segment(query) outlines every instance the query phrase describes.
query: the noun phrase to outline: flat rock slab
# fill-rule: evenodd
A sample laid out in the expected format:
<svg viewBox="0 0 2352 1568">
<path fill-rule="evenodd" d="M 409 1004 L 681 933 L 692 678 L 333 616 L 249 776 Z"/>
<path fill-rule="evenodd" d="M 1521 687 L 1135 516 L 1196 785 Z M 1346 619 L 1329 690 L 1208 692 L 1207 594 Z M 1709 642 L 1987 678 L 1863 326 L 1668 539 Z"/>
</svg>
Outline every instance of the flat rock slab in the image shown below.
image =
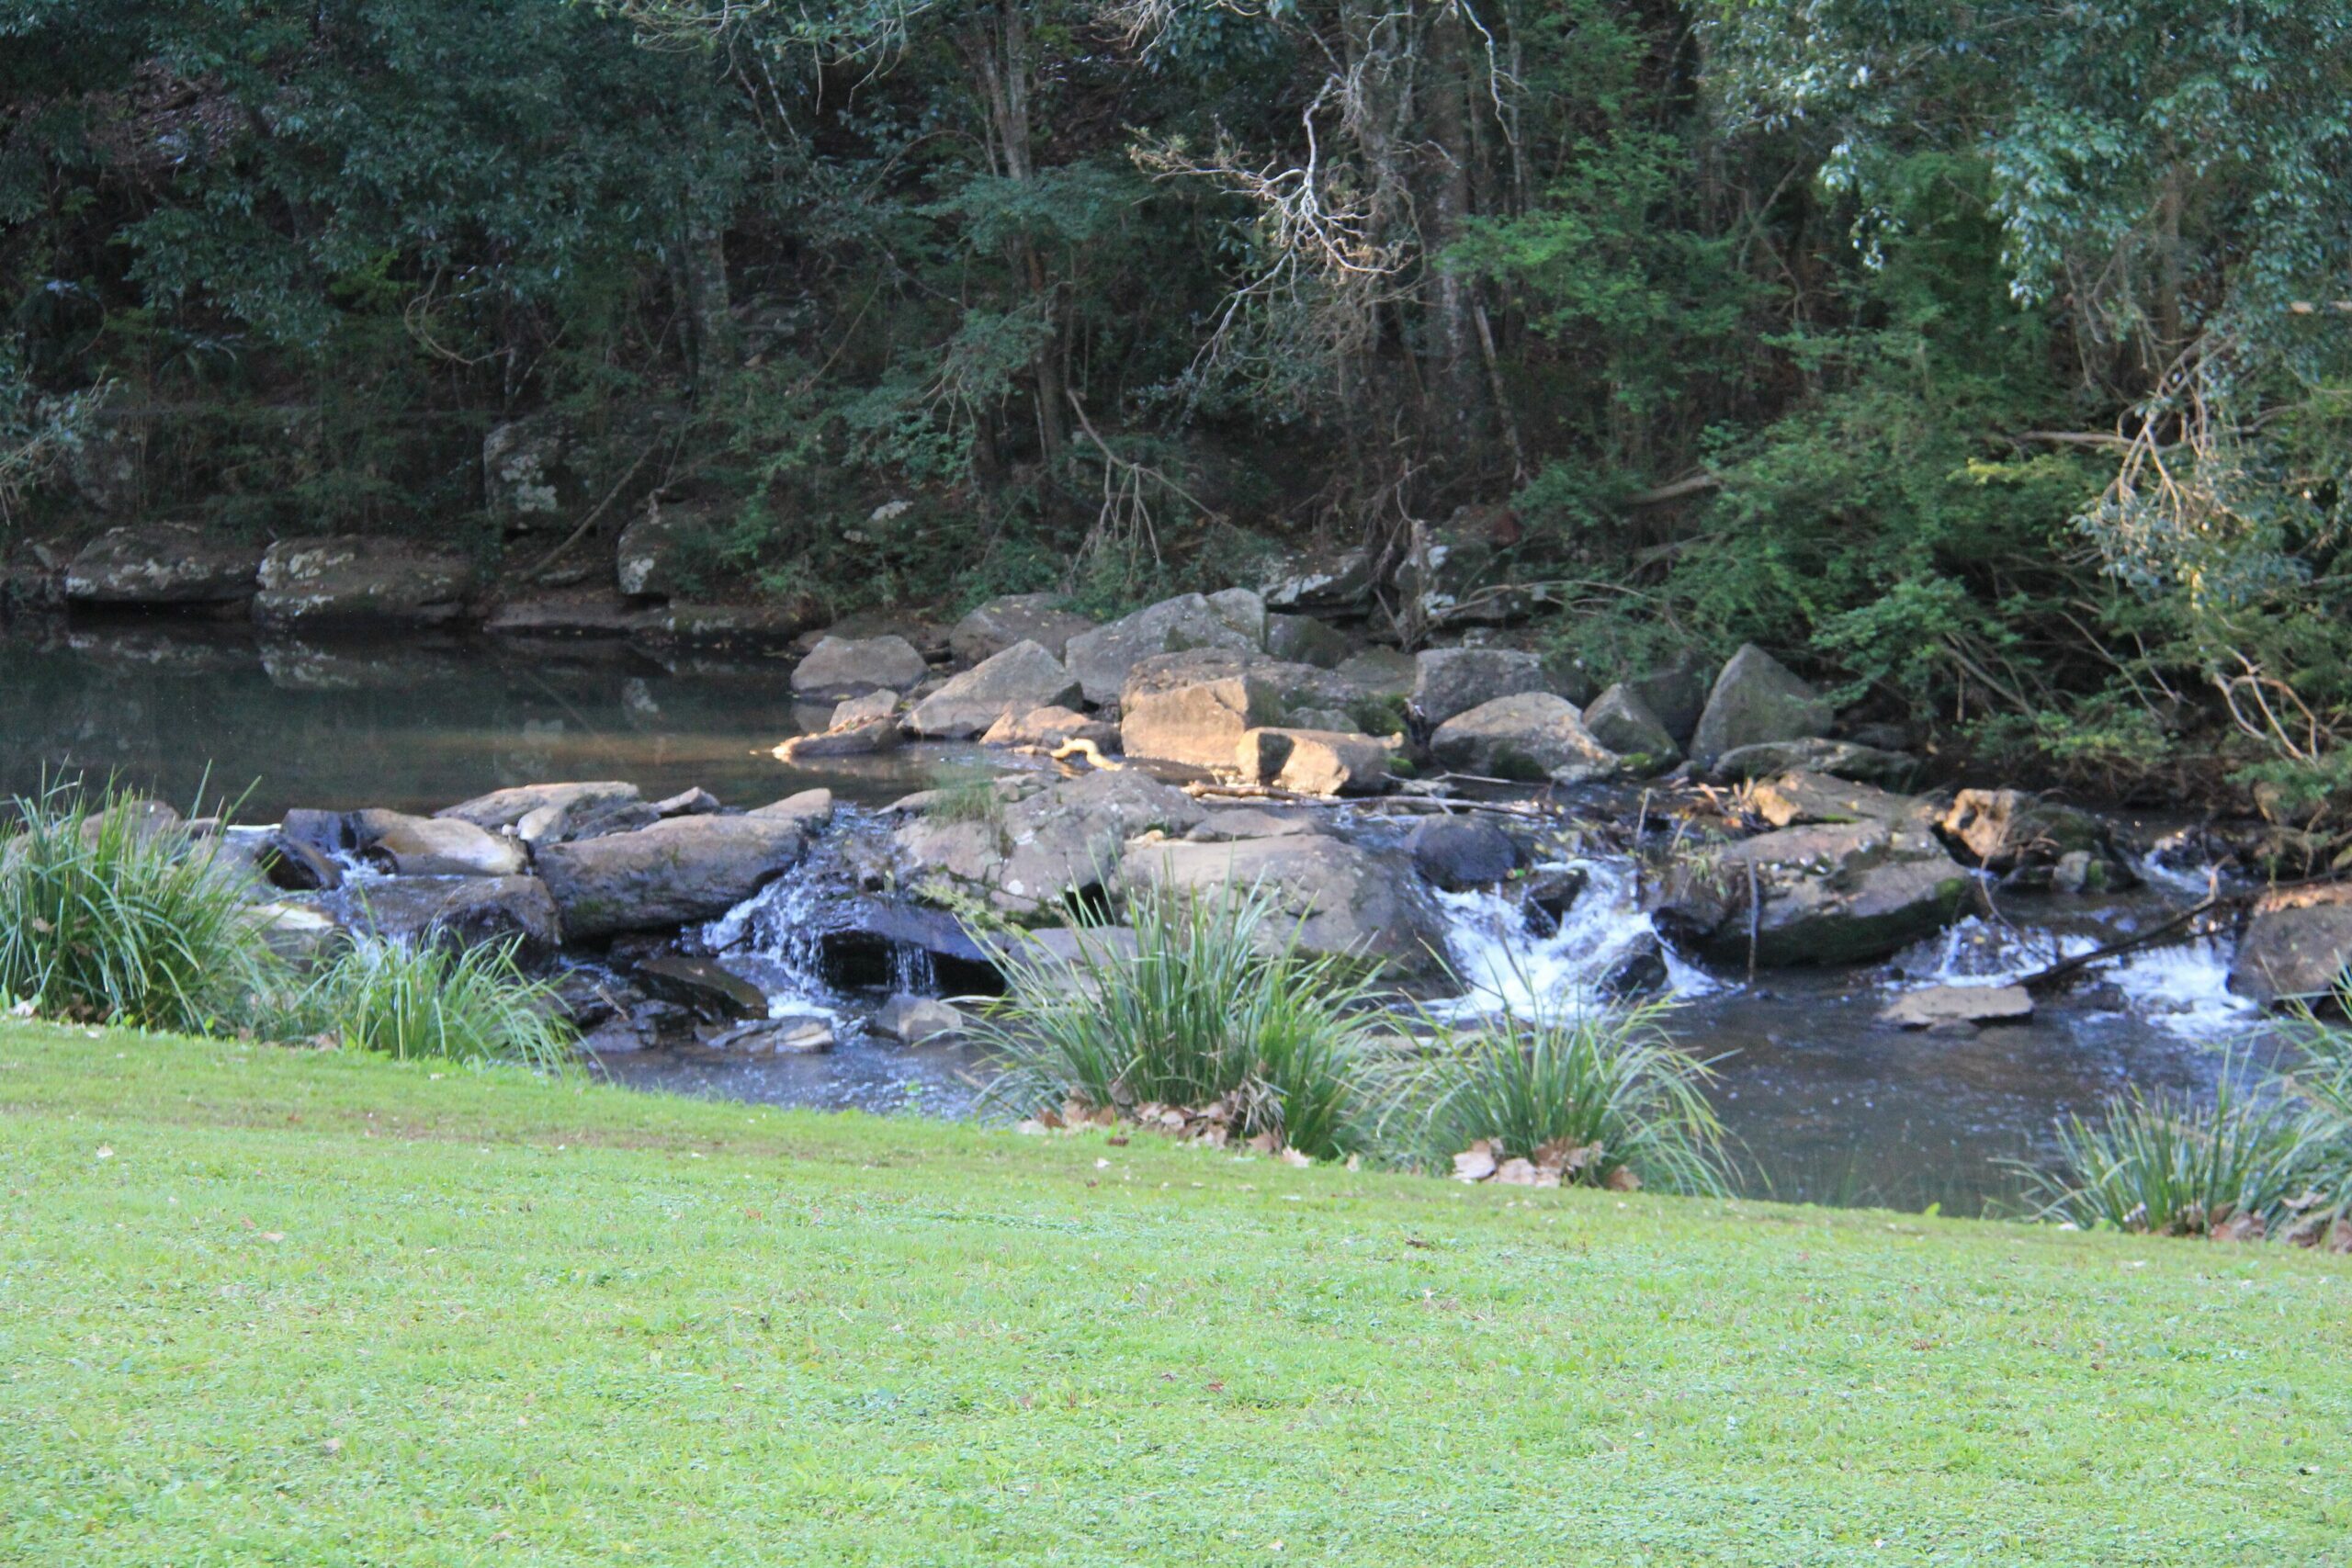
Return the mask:
<svg viewBox="0 0 2352 1568">
<path fill-rule="evenodd" d="M 561 913 L 564 931 L 574 942 L 631 931 L 673 928 L 717 918 L 802 859 L 813 826 L 803 815 L 746 816 L 703 815 L 667 819 L 638 830 L 543 848 L 537 856 L 539 872 Z"/>
<path fill-rule="evenodd" d="M 186 525 L 163 524 L 113 528 L 84 547 L 66 569 L 62 588 L 69 602 L 96 605 L 151 606 L 232 602 L 255 593 L 262 549 L 220 540 Z"/>
<path fill-rule="evenodd" d="M 420 625 L 445 623 L 459 616 L 475 582 L 472 564 L 465 555 L 400 539 L 363 536 L 280 541 L 268 549 L 259 565 L 253 615 L 265 626 L 286 627 L 378 623 Z"/>
<path fill-rule="evenodd" d="M 1937 986 L 1904 993 L 1878 1014 L 1881 1021 L 1905 1030 L 1926 1030 L 1947 1024 L 2009 1024 L 2031 1021 L 2035 1010 L 2032 998 L 2022 985 L 1989 987 Z"/>
<path fill-rule="evenodd" d="M 450 807 L 434 814 L 437 818 L 459 819 L 491 830 L 514 827 L 532 812 L 546 807 L 594 807 L 639 800 L 641 795 L 637 784 L 615 781 L 531 784 L 498 790 Z"/>
</svg>

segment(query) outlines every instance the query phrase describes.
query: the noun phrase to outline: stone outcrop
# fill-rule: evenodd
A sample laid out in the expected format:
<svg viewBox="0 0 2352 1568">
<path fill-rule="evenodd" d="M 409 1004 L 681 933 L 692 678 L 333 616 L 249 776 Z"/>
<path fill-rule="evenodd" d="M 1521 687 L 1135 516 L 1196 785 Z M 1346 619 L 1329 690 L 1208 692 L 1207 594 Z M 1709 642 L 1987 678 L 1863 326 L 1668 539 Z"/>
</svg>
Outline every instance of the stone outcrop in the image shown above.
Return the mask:
<svg viewBox="0 0 2352 1568">
<path fill-rule="evenodd" d="M 893 635 L 856 640 L 829 636 L 821 638 L 792 671 L 791 689 L 797 696 L 815 701 L 838 702 L 884 689 L 903 694 L 923 680 L 928 669 L 921 654 L 904 638 Z"/>
<path fill-rule="evenodd" d="M 248 598 L 257 591 L 262 548 L 220 540 L 190 525 L 162 524 L 112 528 L 83 547 L 64 570 L 63 592 L 70 603 L 97 606 L 143 607 L 228 603 Z"/>
<path fill-rule="evenodd" d="M 1209 843 L 1146 839 L 1128 843 L 1120 863 L 1120 885 L 1130 900 L 1152 888 L 1215 897 L 1227 890 L 1264 889 L 1280 912 L 1263 930 L 1268 941 L 1287 943 L 1295 933 L 1300 952 L 1311 956 L 1331 955 L 1379 961 L 1408 974 L 1435 969 L 1445 948 L 1442 920 L 1399 856 L 1380 853 L 1326 835 L 1303 834 Z"/>
<path fill-rule="evenodd" d="M 1773 827 L 1872 822 L 1907 825 L 1916 829 L 1927 827 L 1936 818 L 1936 804 L 1927 797 L 1895 795 L 1869 784 L 1799 770 L 1755 784 L 1747 797 L 1749 807 Z"/>
<path fill-rule="evenodd" d="M 435 625 L 455 620 L 463 613 L 475 583 L 472 565 L 462 554 L 399 539 L 358 535 L 282 541 L 269 547 L 259 565 L 253 614 L 265 627 L 291 628 L 369 625 Z"/>
<path fill-rule="evenodd" d="M 1743 645 L 1718 674 L 1689 745 L 1690 758 L 1701 769 L 1713 771 L 1725 753 L 1761 743 L 1798 740 L 1824 735 L 1835 716 L 1828 704 L 1815 689 L 1754 644 Z"/>
<path fill-rule="evenodd" d="M 1685 650 L 1657 669 L 1622 683 L 1648 708 L 1677 744 L 1678 751 L 1691 741 L 1711 690 L 1711 665 L 1694 651 Z"/>
<path fill-rule="evenodd" d="M 1527 782 L 1571 784 L 1610 776 L 1621 770 L 1621 761 L 1587 729 L 1577 709 L 1564 698 L 1546 692 L 1527 692 L 1495 699 L 1453 716 L 1439 727 L 1430 740 L 1431 756 L 1447 770 L 1478 776 Z"/>
<path fill-rule="evenodd" d="M 1295 615 L 1269 614 L 1264 616 L 1266 651 L 1274 659 L 1336 671 L 1356 653 L 1356 646 L 1351 638 L 1321 620 Z"/>
<path fill-rule="evenodd" d="M 538 869 L 560 910 L 566 935 L 575 941 L 608 936 L 626 931 L 673 928 L 719 916 L 801 860 L 811 832 L 830 816 L 831 797 L 824 791 L 813 791 L 745 816 L 703 815 L 669 818 L 640 829 L 544 848 L 537 855 Z"/>
<path fill-rule="evenodd" d="M 1120 699 L 1131 670 L 1139 662 L 1153 656 L 1201 649 L 1220 649 L 1241 653 L 1261 652 L 1261 645 L 1238 628 L 1202 594 L 1189 594 L 1159 603 L 1108 625 L 1069 637 L 1064 660 L 1071 674 L 1080 681 L 1085 702 L 1099 705 Z"/>
<path fill-rule="evenodd" d="M 1064 706 L 1080 700 L 1080 687 L 1057 658 L 1038 642 L 1022 640 L 950 679 L 936 691 L 918 703 L 905 719 L 905 728 L 913 734 L 937 739 L 964 739 L 983 734 L 1010 715 L 1023 715 L 1041 708 Z"/>
<path fill-rule="evenodd" d="M 1257 656 L 1228 650 L 1155 655 L 1138 661 L 1130 669 L 1121 700 L 1122 749 L 1128 757 L 1172 761 L 1202 770 L 1231 770 L 1242 735 L 1252 728 L 1281 726 L 1284 716 L 1283 696 L 1272 666 Z"/>
<path fill-rule="evenodd" d="M 1675 869 L 1661 891 L 1656 912 L 1661 930 L 1695 943 L 1712 959 L 1735 967 L 1753 959 L 1760 966 L 1860 963 L 1884 957 L 1944 928 L 1956 919 L 1970 885 L 1968 875 L 1944 851 L 1924 824 L 1860 823 L 1788 828 L 1722 846 Z"/>
<path fill-rule="evenodd" d="M 1426 725 L 1440 726 L 1457 716 L 1506 696 L 1544 692 L 1547 685 L 1540 659 L 1532 653 L 1489 648 L 1428 649 L 1416 657 L 1411 705 Z"/>
<path fill-rule="evenodd" d="M 2232 989 L 2266 1007 L 2299 1000 L 2320 1003 L 2352 979 L 2352 883 L 2271 890 L 2256 902 L 2234 957 L 2228 980 Z"/>
</svg>

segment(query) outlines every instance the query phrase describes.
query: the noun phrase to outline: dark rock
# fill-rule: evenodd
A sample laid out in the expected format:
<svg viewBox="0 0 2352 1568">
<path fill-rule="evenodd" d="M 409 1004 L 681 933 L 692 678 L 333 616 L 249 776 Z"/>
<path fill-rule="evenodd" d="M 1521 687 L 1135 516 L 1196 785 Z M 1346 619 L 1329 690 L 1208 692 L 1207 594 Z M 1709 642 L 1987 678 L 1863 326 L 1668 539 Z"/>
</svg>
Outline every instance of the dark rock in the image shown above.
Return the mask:
<svg viewBox="0 0 2352 1568">
<path fill-rule="evenodd" d="M 1796 771 L 1804 771 L 1893 786 L 1905 785 L 1917 771 L 1917 760 L 1900 753 L 1879 751 L 1852 742 L 1817 738 L 1793 741 L 1760 743 L 1736 748 L 1717 757 L 1713 772 L 1718 778 L 1736 783 Z"/>
<path fill-rule="evenodd" d="M 1862 963 L 1887 956 L 1951 923 L 1968 892 L 1969 877 L 1923 827 L 1870 822 L 1784 829 L 1719 847 L 1675 870 L 1660 891 L 1656 915 L 1668 932 L 1699 942 L 1711 958 L 1728 964 L 1745 964 L 1751 951 L 1758 965 Z"/>
<path fill-rule="evenodd" d="M 267 833 L 258 863 L 260 871 L 272 886 L 283 890 L 300 892 L 332 891 L 341 886 L 345 878 L 339 866 L 313 845 L 279 829 Z"/>
<path fill-rule="evenodd" d="M 1416 868 L 1424 878 L 1444 890 L 1460 892 L 1497 885 L 1508 877 L 1518 863 L 1517 847 L 1509 836 L 1491 824 L 1466 817 L 1430 817 L 1418 823 L 1407 839 L 1407 847 Z"/>
<path fill-rule="evenodd" d="M 570 468 L 571 430 L 561 415 L 540 413 L 494 425 L 485 434 L 481 450 L 484 492 L 492 513 L 500 518 L 511 534 L 566 525 L 582 502 L 578 483 Z"/>
<path fill-rule="evenodd" d="M 2275 889 L 2257 899 L 2233 962 L 2229 979 L 2230 988 L 2267 1008 L 2291 1001 L 2324 1002 L 2352 979 L 2352 884 L 2340 883 L 2306 887 Z"/>
<path fill-rule="evenodd" d="M 2082 852 L 2104 856 L 2110 852 L 2111 834 L 2108 824 L 2093 814 L 2016 790 L 1961 790 L 1939 825 L 1948 840 L 1972 863 L 1999 874 L 2031 865 L 2052 865 L 2070 852 Z"/>
<path fill-rule="evenodd" d="M 435 942 L 462 947 L 514 942 L 522 960 L 539 963 L 556 953 L 564 934 L 547 886 L 537 876 L 505 876 L 402 877 L 345 885 L 337 891 L 293 897 L 335 917 L 348 926 L 380 938 L 413 942 Z"/>
<path fill-rule="evenodd" d="M 1804 739 L 1826 734 L 1835 715 L 1819 693 L 1752 643 L 1740 648 L 1716 678 L 1689 746 L 1691 761 L 1702 770 L 1714 770 L 1724 754 L 1757 744 Z"/>
<path fill-rule="evenodd" d="M 1374 648 L 1351 656 L 1336 667 L 1336 673 L 1371 697 L 1410 698 L 1418 675 L 1418 660 L 1396 649 Z"/>
<path fill-rule="evenodd" d="M 671 953 L 639 961 L 632 973 L 650 994 L 689 1009 L 705 1018 L 766 1019 L 769 1000 L 759 987 L 710 960 Z"/>
<path fill-rule="evenodd" d="M 324 858 L 349 852 L 355 847 L 346 813 L 295 808 L 285 813 L 279 830 L 288 840 Z"/>
<path fill-rule="evenodd" d="M 1353 641 L 1323 621 L 1301 615 L 1271 614 L 1264 616 L 1266 650 L 1272 658 L 1335 671 L 1357 653 Z"/>
<path fill-rule="evenodd" d="M 492 635 L 504 637 L 561 638 L 622 637 L 650 630 L 657 623 L 656 615 L 605 590 L 589 589 L 540 592 L 505 600 L 484 620 L 483 630 Z"/>
<path fill-rule="evenodd" d="M 1657 670 L 1623 682 L 1629 692 L 1642 701 L 1680 749 L 1691 741 L 1711 690 L 1710 665 L 1696 650 L 1684 649 Z"/>
<path fill-rule="evenodd" d="M 142 607 L 225 603 L 246 599 L 256 592 L 262 552 L 261 547 L 220 540 L 187 525 L 158 524 L 111 529 L 85 547 L 64 570 L 63 595 L 73 603 L 92 605 Z"/>
</svg>

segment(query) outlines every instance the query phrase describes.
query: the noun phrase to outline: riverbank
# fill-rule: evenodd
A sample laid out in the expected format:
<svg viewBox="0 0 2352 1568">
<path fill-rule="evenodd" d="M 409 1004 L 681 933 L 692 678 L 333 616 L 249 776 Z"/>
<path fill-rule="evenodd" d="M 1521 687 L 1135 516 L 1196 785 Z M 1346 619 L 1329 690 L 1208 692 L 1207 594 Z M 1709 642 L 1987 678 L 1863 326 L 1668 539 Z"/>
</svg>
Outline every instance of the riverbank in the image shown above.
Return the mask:
<svg viewBox="0 0 2352 1568">
<path fill-rule="evenodd" d="M 1546 1562 L 2319 1561 L 2352 1530 L 2345 1261 L 2295 1251 L 1643 1194 L 1483 1190 L 1091 1135 L 1044 1139 L 919 1121 L 823 1116 L 260 1047 L 0 1024 L 0 1347 L 13 1417 L 0 1432 L 0 1560 L 129 1564 L 187 1559 L 505 1562 Z"/>
</svg>

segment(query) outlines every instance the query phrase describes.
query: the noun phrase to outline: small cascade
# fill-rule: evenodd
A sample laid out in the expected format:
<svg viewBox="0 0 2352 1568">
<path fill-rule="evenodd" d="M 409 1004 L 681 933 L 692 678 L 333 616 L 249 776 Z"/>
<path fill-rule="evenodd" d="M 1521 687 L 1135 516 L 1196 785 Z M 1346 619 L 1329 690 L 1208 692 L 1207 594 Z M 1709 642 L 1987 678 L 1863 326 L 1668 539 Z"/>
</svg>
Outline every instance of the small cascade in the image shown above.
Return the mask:
<svg viewBox="0 0 2352 1568">
<path fill-rule="evenodd" d="M 2256 1004 L 2228 988 L 2233 949 L 2223 938 L 2207 937 L 2188 942 L 2145 949 L 2122 956 L 2105 975 L 2138 1013 L 2167 1032 L 2187 1039 L 2217 1040 L 2246 1028 L 2260 1013 Z"/>
<path fill-rule="evenodd" d="M 2099 943 L 2096 938 L 2081 934 L 2061 935 L 2040 930 L 1990 921 L 1972 914 L 1937 935 L 1915 944 L 1888 963 L 1898 990 L 1931 987 L 1996 987 L 2013 984 L 2056 963 L 2094 950 Z"/>
<path fill-rule="evenodd" d="M 2226 939 L 2209 937 L 2135 951 L 2096 966 L 2093 974 L 2115 987 L 2132 1012 L 2174 1035 L 2191 1040 L 2215 1040 L 2243 1027 L 2259 1010 L 2227 988 L 2231 948 Z M 2095 951 L 2103 944 L 2098 937 L 2081 932 L 2064 933 L 1997 924 L 1973 915 L 1936 937 L 1913 946 L 1890 963 L 1891 989 L 1906 990 L 1930 987 L 1992 987 L 2015 984 L 2057 963 Z"/>
<path fill-rule="evenodd" d="M 1524 1014 L 1599 1007 L 1653 987 L 1684 998 L 1719 990 L 1720 984 L 1674 953 L 1640 905 L 1637 869 L 1629 858 L 1601 858 L 1539 866 L 1536 873 L 1582 874 L 1585 885 L 1547 935 L 1532 929 L 1525 904 L 1494 890 L 1436 896 L 1449 920 L 1448 939 L 1454 968 L 1467 988 L 1462 997 L 1438 1010 L 1462 1014 L 1504 1010 Z"/>
</svg>

